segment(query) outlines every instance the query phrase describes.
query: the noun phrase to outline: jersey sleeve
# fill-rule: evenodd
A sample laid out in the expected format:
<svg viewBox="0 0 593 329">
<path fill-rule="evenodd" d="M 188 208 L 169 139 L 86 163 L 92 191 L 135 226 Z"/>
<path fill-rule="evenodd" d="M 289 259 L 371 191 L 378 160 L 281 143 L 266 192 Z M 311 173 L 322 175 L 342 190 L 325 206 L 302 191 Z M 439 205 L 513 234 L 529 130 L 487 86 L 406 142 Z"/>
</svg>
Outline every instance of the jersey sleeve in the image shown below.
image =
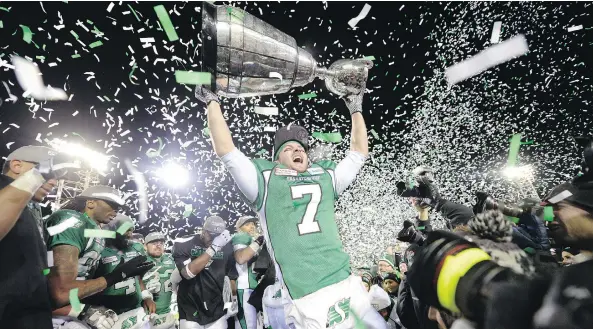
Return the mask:
<svg viewBox="0 0 593 329">
<path fill-rule="evenodd" d="M 190 251 L 187 246 L 187 243 L 175 243 L 173 247 L 173 257 L 175 264 L 179 270 L 180 272 L 185 266 L 185 265 L 191 261 L 191 258 Z"/>
<path fill-rule="evenodd" d="M 64 211 L 57 211 L 49 217 L 46 223 L 46 232 L 49 231 L 61 224 L 66 225 L 59 229 L 59 233 L 52 235 L 48 234 L 48 241 L 47 246 L 49 250 L 56 246 L 61 245 L 70 245 L 78 248 L 79 252 L 83 252 L 89 239 L 84 237 L 85 226 L 82 218 L 74 212 Z M 66 228 L 63 231 L 62 228 Z"/>
<path fill-rule="evenodd" d="M 233 250 L 235 251 L 243 249 L 247 247 L 252 241 L 252 237 L 245 233 L 240 232 L 242 233 L 237 233 L 233 236 L 231 241 L 233 246 Z"/>
<path fill-rule="evenodd" d="M 334 184 L 336 196 L 338 196 L 346 190 L 355 179 L 364 164 L 366 157 L 360 153 L 355 151 L 349 151 L 346 157 L 335 166 Z"/>
</svg>

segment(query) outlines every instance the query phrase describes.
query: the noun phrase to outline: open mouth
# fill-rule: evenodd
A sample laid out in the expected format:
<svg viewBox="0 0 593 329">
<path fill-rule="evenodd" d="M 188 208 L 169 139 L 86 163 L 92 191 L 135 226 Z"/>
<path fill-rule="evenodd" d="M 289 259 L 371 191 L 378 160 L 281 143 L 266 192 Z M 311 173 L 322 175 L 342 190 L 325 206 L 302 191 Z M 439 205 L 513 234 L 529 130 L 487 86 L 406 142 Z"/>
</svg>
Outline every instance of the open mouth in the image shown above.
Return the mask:
<svg viewBox="0 0 593 329">
<path fill-rule="evenodd" d="M 304 160 L 302 157 L 297 155 L 298 156 L 294 156 L 293 158 L 293 162 L 302 164 Z"/>
</svg>

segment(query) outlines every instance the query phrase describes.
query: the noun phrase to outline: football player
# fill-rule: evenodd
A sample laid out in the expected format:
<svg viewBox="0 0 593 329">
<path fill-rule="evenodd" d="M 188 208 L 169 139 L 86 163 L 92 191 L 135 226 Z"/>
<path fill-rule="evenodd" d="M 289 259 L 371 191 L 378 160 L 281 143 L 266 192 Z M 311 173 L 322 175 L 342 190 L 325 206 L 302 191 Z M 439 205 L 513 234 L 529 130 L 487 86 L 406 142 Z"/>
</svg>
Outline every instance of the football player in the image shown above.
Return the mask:
<svg viewBox="0 0 593 329">
<path fill-rule="evenodd" d="M 165 236 L 160 233 L 154 232 L 148 234 L 145 239 L 145 248 L 148 255 L 148 260 L 154 263 L 155 267 L 143 277 L 147 288 L 153 294 L 156 305 L 156 314 L 151 316 L 150 322 L 152 329 L 169 329 L 174 328 L 176 319 L 171 309 L 173 289 L 173 284 L 171 275 L 176 269 L 172 255 L 164 252 Z"/>
<path fill-rule="evenodd" d="M 298 328 L 353 327 L 356 317 L 361 318 L 368 328 L 385 328 L 385 322 L 373 308 L 359 276 L 351 275 L 349 255 L 344 252 L 335 218 L 334 202 L 353 181 L 364 163 L 368 154 L 367 132 L 362 112 L 362 92 L 344 98 L 352 119 L 351 150 L 339 164 L 329 160 L 309 163 L 309 134 L 305 128 L 292 124 L 281 128 L 275 133 L 273 161 L 258 159 L 250 160 L 235 146 L 221 109 L 217 95 L 201 85 L 197 87 L 196 98 L 206 104 L 208 123 L 214 149 L 231 174 L 246 200 L 259 215 L 268 250 L 276 265 L 276 273 L 283 287 L 282 294 L 288 294 L 292 302 L 287 311 L 287 318 Z M 372 62 L 365 61 L 366 68 L 372 67 Z"/>
<path fill-rule="evenodd" d="M 256 227 L 257 218 L 252 216 L 242 216 L 237 221 L 236 225 L 237 233 L 232 237 L 232 241 L 237 270 L 239 276 L 237 282 L 237 292 L 239 304 L 239 312 L 237 315 L 237 321 L 236 328 L 247 329 L 257 329 L 257 309 L 247 302 L 258 283 L 253 268 L 249 265 L 253 263 L 263 244 L 263 236 L 258 235 Z"/>
<path fill-rule="evenodd" d="M 47 220 L 45 224 L 45 232 L 48 237 L 46 245 L 53 255 L 54 263 L 48 276 L 50 291 L 55 306 L 62 307 L 53 311 L 53 319 L 54 327 L 66 326 L 70 322 L 82 321 L 94 328 L 110 329 L 117 320 L 117 315 L 113 311 L 102 306 L 81 305 L 81 308 L 73 308 L 70 304 L 70 291 L 77 288 L 79 300 L 102 291 L 107 288 L 130 277 L 143 274 L 153 265 L 144 263 L 146 257 L 141 256 L 134 258 L 127 263 L 119 264 L 111 273 L 92 279 L 101 257 L 101 253 L 105 246 L 104 238 L 98 237 L 93 232 L 101 229 L 100 224 L 107 224 L 115 217 L 117 212 L 125 203 L 118 190 L 107 186 L 93 186 L 85 190 L 62 209 L 55 212 Z"/>
<path fill-rule="evenodd" d="M 81 301 L 86 304 L 103 306 L 114 311 L 117 315 L 118 319 L 111 329 L 138 329 L 148 322 L 147 313 L 155 313 L 156 307 L 152 294 L 147 290 L 143 282 L 137 277 L 130 277 L 109 287 L 102 292 Z M 110 274 L 119 264 L 140 256 L 146 256 L 143 244 L 131 241 L 134 224 L 128 216 L 117 214 L 114 220 L 109 223 L 108 229 L 116 232 L 116 239 L 106 239 L 104 249 L 101 253 L 101 259 L 94 277 L 100 277 Z"/>
</svg>

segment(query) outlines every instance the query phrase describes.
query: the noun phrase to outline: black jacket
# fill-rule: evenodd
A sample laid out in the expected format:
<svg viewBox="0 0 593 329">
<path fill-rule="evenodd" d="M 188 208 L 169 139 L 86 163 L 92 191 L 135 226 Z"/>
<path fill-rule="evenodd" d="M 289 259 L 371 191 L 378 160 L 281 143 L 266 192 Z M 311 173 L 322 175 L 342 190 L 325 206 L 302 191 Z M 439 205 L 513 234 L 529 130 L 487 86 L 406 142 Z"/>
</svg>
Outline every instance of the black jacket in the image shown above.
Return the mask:
<svg viewBox="0 0 593 329">
<path fill-rule="evenodd" d="M 400 284 L 397 302 L 397 314 L 403 326 L 407 329 L 438 329 L 438 324 L 428 318 L 428 311 L 430 306 L 420 301 L 413 292 L 405 277 Z"/>
<path fill-rule="evenodd" d="M 26 317 L 28 312 L 43 313 L 47 316 L 47 327 L 52 329 L 51 316 L 51 306 L 46 277 L 43 272 L 47 267 L 47 251 L 39 230 L 38 223 L 29 206 L 26 206 L 14 226 L 0 242 L 0 258 L 2 262 L 0 266 L 0 326 L 9 325 L 11 318 Z M 0 175 L 0 189 L 8 186 L 14 179 L 4 175 Z"/>
<path fill-rule="evenodd" d="M 229 242 L 220 252 L 216 253 L 209 264 L 199 273 L 193 278 L 189 280 L 183 278 L 179 285 L 177 296 L 180 319 L 196 322 L 202 325 L 210 324 L 221 318 L 224 314 L 223 288 L 224 284 L 224 277 L 227 276 L 232 280 L 237 280 L 238 276 L 232 245 Z M 194 237 L 184 241 L 175 243 L 173 249 L 173 257 L 177 267 L 180 271 L 184 268 L 188 261 L 192 261 L 204 253 L 207 248 L 198 234 Z"/>
<path fill-rule="evenodd" d="M 439 205 L 439 210 L 441 214 L 449 220 L 454 227 L 467 224 L 468 221 L 474 217 L 472 209 L 466 206 L 449 201 L 443 199 Z"/>
</svg>

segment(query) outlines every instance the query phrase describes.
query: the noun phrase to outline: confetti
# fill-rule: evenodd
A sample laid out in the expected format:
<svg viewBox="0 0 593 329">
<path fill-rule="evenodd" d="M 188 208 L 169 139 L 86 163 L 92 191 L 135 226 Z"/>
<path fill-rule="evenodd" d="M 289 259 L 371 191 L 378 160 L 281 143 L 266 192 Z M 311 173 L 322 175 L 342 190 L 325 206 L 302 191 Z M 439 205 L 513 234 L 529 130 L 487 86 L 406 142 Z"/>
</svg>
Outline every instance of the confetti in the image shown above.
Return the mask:
<svg viewBox="0 0 593 329">
<path fill-rule="evenodd" d="M 278 108 L 276 107 L 265 107 L 255 106 L 254 109 L 255 113 L 262 115 L 273 116 L 279 115 L 278 114 Z"/>
<path fill-rule="evenodd" d="M 47 229 L 48 234 L 51 236 L 61 233 L 77 224 L 79 221 L 78 219 L 74 217 L 70 217 L 59 224 L 49 227 Z"/>
<path fill-rule="evenodd" d="M 550 222 L 554 220 L 554 218 L 553 207 L 549 206 L 545 206 L 547 207 L 544 207 L 544 220 L 548 221 Z"/>
<path fill-rule="evenodd" d="M 78 297 L 78 288 L 74 288 L 69 291 L 69 301 L 72 308 L 74 312 L 81 312 L 82 310 L 82 305 Z"/>
<path fill-rule="evenodd" d="M 312 132 L 312 137 L 328 142 L 333 143 L 339 143 L 342 141 L 342 137 L 340 133 L 330 133 Z"/>
<path fill-rule="evenodd" d="M 166 10 L 163 5 L 159 5 L 154 7 L 154 9 L 162 26 L 166 33 L 169 40 L 170 41 L 175 41 L 179 39 L 174 27 Z"/>
<path fill-rule="evenodd" d="M 363 59 L 368 60 L 374 61 L 375 59 L 375 57 L 373 56 L 367 56 L 363 57 Z"/>
<path fill-rule="evenodd" d="M 47 263 L 49 267 L 53 267 L 54 266 L 54 262 L 53 251 L 47 251 Z"/>
<path fill-rule="evenodd" d="M 107 12 L 111 12 L 112 8 L 113 10 L 114 5 L 114 4 L 115 3 L 111 2 L 108 7 L 107 10 Z"/>
<path fill-rule="evenodd" d="M 358 24 L 360 20 L 364 19 L 368 14 L 371 8 L 371 6 L 367 4 L 366 3 L 358 16 L 349 20 L 348 25 L 353 28 Z"/>
<path fill-rule="evenodd" d="M 308 94 L 304 94 L 298 95 L 298 98 L 304 100 L 313 98 L 317 97 L 317 94 L 315 93 L 310 93 Z"/>
<path fill-rule="evenodd" d="M 84 237 L 87 238 L 115 238 L 116 236 L 116 232 L 107 230 L 95 229 L 85 229 L 84 232 Z"/>
<path fill-rule="evenodd" d="M 47 269 L 44 269 L 42 273 L 43 273 L 44 276 L 46 276 L 50 273 L 50 269 L 49 268 L 45 268 Z"/>
<path fill-rule="evenodd" d="M 527 41 L 523 35 L 519 35 L 500 43 L 492 46 L 470 58 L 447 68 L 445 73 L 448 83 L 452 85 L 479 74 L 484 71 L 490 68 L 527 53 L 528 49 Z"/>
<path fill-rule="evenodd" d="M 98 40 L 99 41 L 94 42 L 89 45 L 90 48 L 95 48 L 103 45 L 102 41 Z"/>
<path fill-rule="evenodd" d="M 496 21 L 493 26 L 491 38 L 491 41 L 490 41 L 492 44 L 499 43 L 502 24 L 502 22 L 500 21 Z"/>
<path fill-rule="evenodd" d="M 31 43 L 33 34 L 28 26 L 23 25 L 19 25 L 21 28 L 23 32 L 23 41 L 25 41 L 27 43 Z"/>
<path fill-rule="evenodd" d="M 509 153 L 507 162 L 507 166 L 511 167 L 516 165 L 521 143 L 522 134 L 518 133 L 520 134 L 514 134 L 511 139 L 509 150 Z"/>
<path fill-rule="evenodd" d="M 148 206 L 147 183 L 144 174 L 135 168 L 132 163 L 129 159 L 125 159 L 124 162 L 128 170 L 132 175 L 133 180 L 136 184 L 136 189 L 138 198 L 139 218 L 139 224 L 143 225 L 147 221 L 148 215 Z"/>
<path fill-rule="evenodd" d="M 380 139 L 379 136 L 374 129 L 371 129 L 370 132 L 373 136 L 374 138 L 378 140 Z"/>
<path fill-rule="evenodd" d="M 211 74 L 207 72 L 180 71 L 178 69 L 175 73 L 176 82 L 181 84 L 200 85 L 207 85 L 211 83 Z"/>
<path fill-rule="evenodd" d="M 45 86 L 41 77 L 41 74 L 37 66 L 25 59 L 18 56 L 12 56 L 11 59 L 14 66 L 17 79 L 21 87 L 25 92 L 25 94 L 29 95 L 35 99 L 40 100 L 45 100 L 49 101 L 56 100 L 64 100 L 68 99 L 68 95 L 63 90 L 50 87 L 51 86 Z"/>
<path fill-rule="evenodd" d="M 579 26 L 574 26 L 567 28 L 567 31 L 570 32 L 577 31 L 583 29 L 583 26 L 581 25 L 577 25 Z"/>
</svg>

